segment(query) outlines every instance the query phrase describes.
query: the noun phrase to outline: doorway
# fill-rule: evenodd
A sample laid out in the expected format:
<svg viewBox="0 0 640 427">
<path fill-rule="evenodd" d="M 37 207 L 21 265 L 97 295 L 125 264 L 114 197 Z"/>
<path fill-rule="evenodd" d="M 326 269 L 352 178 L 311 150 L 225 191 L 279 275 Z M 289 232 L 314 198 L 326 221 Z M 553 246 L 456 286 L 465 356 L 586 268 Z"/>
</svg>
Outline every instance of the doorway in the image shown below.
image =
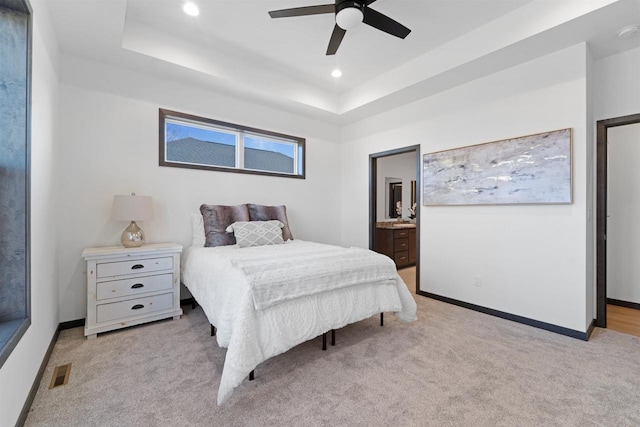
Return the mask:
<svg viewBox="0 0 640 427">
<path fill-rule="evenodd" d="M 607 328 L 607 304 L 608 300 L 607 289 L 607 220 L 609 216 L 608 207 L 609 199 L 608 195 L 609 185 L 608 155 L 609 129 L 633 124 L 640 123 L 640 114 L 620 117 L 598 121 L 597 126 L 596 165 L 597 170 L 596 185 L 596 288 L 596 327 Z"/>
<path fill-rule="evenodd" d="M 395 261 L 399 274 L 413 293 L 419 293 L 420 250 L 420 193 L 415 189 L 420 188 L 420 144 L 387 151 L 370 154 L 369 159 L 369 249 L 383 253 Z M 393 163 L 405 164 L 401 169 L 389 167 Z"/>
</svg>

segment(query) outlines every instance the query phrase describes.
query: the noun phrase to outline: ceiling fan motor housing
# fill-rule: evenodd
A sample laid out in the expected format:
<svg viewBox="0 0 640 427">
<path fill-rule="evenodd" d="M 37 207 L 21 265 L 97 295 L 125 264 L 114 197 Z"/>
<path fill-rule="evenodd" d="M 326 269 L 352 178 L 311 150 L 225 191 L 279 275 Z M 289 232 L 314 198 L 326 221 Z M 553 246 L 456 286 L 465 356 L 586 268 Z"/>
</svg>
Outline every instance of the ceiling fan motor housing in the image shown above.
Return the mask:
<svg viewBox="0 0 640 427">
<path fill-rule="evenodd" d="M 340 12 L 342 10 L 346 8 L 355 8 L 361 11 L 361 13 L 364 9 L 364 4 L 357 1 L 347 0 L 336 0 L 336 14 Z"/>
</svg>

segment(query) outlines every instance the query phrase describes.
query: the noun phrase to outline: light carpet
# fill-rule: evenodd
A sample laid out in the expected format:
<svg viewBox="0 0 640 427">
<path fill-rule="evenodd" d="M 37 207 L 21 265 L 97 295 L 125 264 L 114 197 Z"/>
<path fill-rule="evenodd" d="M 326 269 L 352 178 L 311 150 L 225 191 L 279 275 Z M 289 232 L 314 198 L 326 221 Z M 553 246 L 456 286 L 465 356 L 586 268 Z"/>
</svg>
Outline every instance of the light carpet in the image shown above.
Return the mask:
<svg viewBox="0 0 640 427">
<path fill-rule="evenodd" d="M 269 360 L 257 367 L 255 381 L 245 381 L 222 407 L 215 403 L 225 352 L 209 334 L 210 328 L 200 308 L 192 310 L 187 306 L 181 320 L 167 320 L 102 334 L 95 340 L 84 340 L 82 327 L 61 331 L 25 425 L 31 426 L 345 426 L 640 426 L 640 338 L 596 328 L 589 343 L 417 296 L 419 320 L 407 325 L 387 314 L 384 327 L 379 327 L 378 316 L 337 330 L 337 345 L 321 352 L 321 338 L 314 339 Z M 72 362 L 69 384 L 49 391 L 48 387 L 55 366 Z"/>
</svg>

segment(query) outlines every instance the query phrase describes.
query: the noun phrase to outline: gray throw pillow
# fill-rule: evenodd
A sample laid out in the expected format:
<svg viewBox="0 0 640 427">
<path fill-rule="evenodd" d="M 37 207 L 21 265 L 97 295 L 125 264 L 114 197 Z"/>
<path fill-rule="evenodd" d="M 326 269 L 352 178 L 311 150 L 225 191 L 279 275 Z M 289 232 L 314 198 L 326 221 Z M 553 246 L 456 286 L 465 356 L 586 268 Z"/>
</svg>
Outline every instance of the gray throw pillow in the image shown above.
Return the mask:
<svg viewBox="0 0 640 427">
<path fill-rule="evenodd" d="M 203 218 L 205 237 L 205 247 L 210 247 L 232 245 L 236 244 L 236 240 L 233 233 L 227 233 L 226 228 L 233 223 L 239 221 L 250 221 L 247 205 L 230 206 L 218 205 L 209 205 L 203 204 L 199 207 Z"/>
<path fill-rule="evenodd" d="M 294 240 L 292 233 L 289 226 L 286 211 L 286 205 L 273 206 L 269 206 L 253 204 L 247 204 L 248 209 L 249 211 L 250 221 L 260 221 L 277 220 L 283 223 L 282 234 L 283 240 Z"/>
</svg>

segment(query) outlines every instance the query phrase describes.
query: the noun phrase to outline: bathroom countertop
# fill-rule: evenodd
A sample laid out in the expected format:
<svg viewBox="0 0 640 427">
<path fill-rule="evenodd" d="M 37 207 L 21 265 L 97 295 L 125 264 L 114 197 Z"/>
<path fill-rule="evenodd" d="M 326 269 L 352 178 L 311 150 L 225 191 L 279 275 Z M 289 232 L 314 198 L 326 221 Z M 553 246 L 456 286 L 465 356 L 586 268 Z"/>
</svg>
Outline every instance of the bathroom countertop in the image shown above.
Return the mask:
<svg viewBox="0 0 640 427">
<path fill-rule="evenodd" d="M 395 229 L 412 228 L 416 228 L 416 224 L 414 223 L 406 222 L 384 221 L 386 222 L 377 222 L 376 224 L 376 228 L 387 229 Z"/>
</svg>

